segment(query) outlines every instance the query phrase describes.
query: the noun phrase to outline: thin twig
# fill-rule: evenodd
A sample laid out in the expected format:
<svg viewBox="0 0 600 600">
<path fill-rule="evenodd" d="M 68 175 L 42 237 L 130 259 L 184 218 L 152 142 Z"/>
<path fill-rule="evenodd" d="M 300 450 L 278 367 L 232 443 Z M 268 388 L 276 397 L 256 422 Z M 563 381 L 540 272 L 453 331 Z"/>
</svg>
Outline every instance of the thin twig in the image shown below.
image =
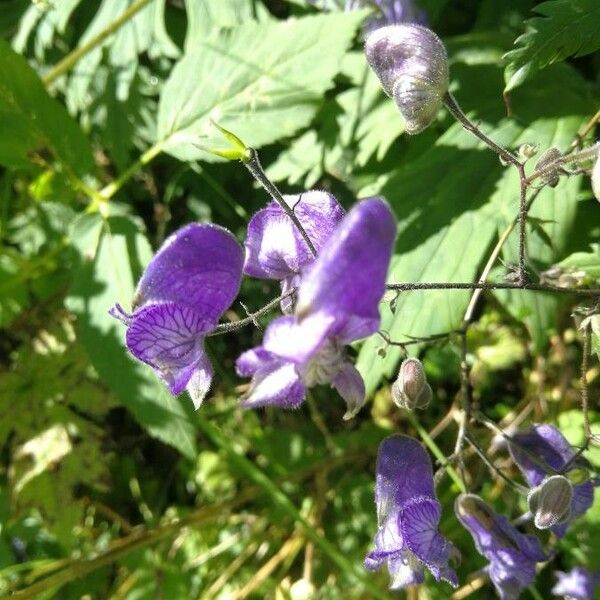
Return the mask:
<svg viewBox="0 0 600 600">
<path fill-rule="evenodd" d="M 414 283 L 387 283 L 386 288 L 392 290 L 406 291 L 429 290 L 491 290 L 514 289 L 532 291 L 560 293 L 571 294 L 585 296 L 600 297 L 600 289 L 592 289 L 565 287 L 561 287 L 538 283 L 500 282 L 495 283 L 481 282 L 416 282 Z"/>
<path fill-rule="evenodd" d="M 243 163 L 253 176 L 279 205 L 285 213 L 292 221 L 302 237 L 313 256 L 317 256 L 317 252 L 305 229 L 304 229 L 293 209 L 287 203 L 278 189 L 267 176 L 263 169 L 256 151 L 252 148 L 247 148 L 247 156 L 243 159 Z"/>
</svg>

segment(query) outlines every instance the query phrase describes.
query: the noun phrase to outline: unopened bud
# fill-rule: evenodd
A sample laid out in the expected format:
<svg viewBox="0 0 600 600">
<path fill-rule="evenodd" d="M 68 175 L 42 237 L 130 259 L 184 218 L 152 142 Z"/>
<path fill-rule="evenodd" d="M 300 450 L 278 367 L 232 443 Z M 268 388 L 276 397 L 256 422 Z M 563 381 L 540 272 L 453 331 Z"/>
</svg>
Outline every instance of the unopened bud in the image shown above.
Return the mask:
<svg viewBox="0 0 600 600">
<path fill-rule="evenodd" d="M 592 189 L 595 197 L 600 203 L 600 155 L 599 155 L 594 165 L 591 178 L 592 184 Z"/>
<path fill-rule="evenodd" d="M 528 495 L 527 499 L 530 512 L 533 514 L 535 526 L 540 529 L 547 529 L 556 525 L 566 520 L 570 516 L 573 493 L 573 487 L 567 478 L 561 475 L 555 475 L 545 478 L 541 484 L 531 490 Z"/>
<path fill-rule="evenodd" d="M 432 398 L 432 392 L 431 388 L 427 382 L 422 364 L 418 359 L 412 358 L 408 358 L 402 362 L 397 379 L 393 384 L 391 390 L 393 401 L 398 407 L 410 410 L 417 408 L 422 409 L 427 407 Z"/>
<path fill-rule="evenodd" d="M 551 187 L 555 187 L 558 185 L 562 166 L 558 161 L 563 155 L 556 147 L 550 147 L 542 153 L 535 166 L 535 171 L 540 172 L 540 180 Z"/>
<path fill-rule="evenodd" d="M 519 146 L 518 153 L 520 160 L 527 160 L 533 157 L 538 151 L 540 145 L 536 144 L 524 143 Z"/>
<path fill-rule="evenodd" d="M 380 28 L 371 33 L 366 40 L 365 49 L 367 61 L 379 79 L 386 94 L 393 98 L 405 121 L 406 132 L 410 134 L 420 133 L 431 124 L 441 107 L 449 85 L 448 61 L 445 47 L 437 35 L 429 29 L 415 24 L 400 24 Z"/>
</svg>

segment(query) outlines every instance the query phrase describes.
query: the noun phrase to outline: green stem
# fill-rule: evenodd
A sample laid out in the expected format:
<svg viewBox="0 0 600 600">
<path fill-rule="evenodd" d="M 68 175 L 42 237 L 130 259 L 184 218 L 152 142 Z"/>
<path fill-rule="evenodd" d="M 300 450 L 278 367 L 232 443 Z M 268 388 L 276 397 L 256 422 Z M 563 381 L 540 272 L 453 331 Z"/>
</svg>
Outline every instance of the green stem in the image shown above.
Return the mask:
<svg viewBox="0 0 600 600">
<path fill-rule="evenodd" d="M 318 533 L 302 515 L 285 493 L 260 469 L 236 450 L 226 436 L 207 420 L 201 417 L 198 420 L 199 428 L 213 444 L 223 450 L 231 461 L 237 467 L 264 490 L 269 496 L 274 505 L 286 513 L 299 525 L 306 537 L 322 550 L 330 559 L 335 564 L 352 579 L 360 581 L 369 593 L 369 597 L 384 600 L 388 599 L 389 595 L 378 588 L 371 580 L 361 566 L 350 561 L 332 544 L 325 538 Z"/>
<path fill-rule="evenodd" d="M 48 71 L 42 79 L 45 85 L 49 86 L 53 83 L 60 77 L 65 74 L 84 56 L 89 52 L 104 42 L 107 38 L 113 34 L 125 23 L 153 0 L 136 0 L 124 13 L 91 39 L 81 46 L 75 49 L 68 54 L 52 68 Z"/>
<path fill-rule="evenodd" d="M 467 493 L 464 484 L 455 469 L 449 464 L 447 459 L 435 442 L 420 424 L 412 412 L 408 412 L 408 418 L 411 424 L 415 429 L 425 444 L 439 461 L 446 470 L 451 478 L 458 487 L 462 493 Z"/>
<path fill-rule="evenodd" d="M 101 190 L 100 195 L 105 201 L 108 200 L 118 192 L 128 180 L 144 167 L 150 163 L 156 156 L 162 152 L 162 144 L 159 142 L 152 146 L 145 152 L 141 155 L 139 159 L 129 167 L 116 179 Z"/>
</svg>

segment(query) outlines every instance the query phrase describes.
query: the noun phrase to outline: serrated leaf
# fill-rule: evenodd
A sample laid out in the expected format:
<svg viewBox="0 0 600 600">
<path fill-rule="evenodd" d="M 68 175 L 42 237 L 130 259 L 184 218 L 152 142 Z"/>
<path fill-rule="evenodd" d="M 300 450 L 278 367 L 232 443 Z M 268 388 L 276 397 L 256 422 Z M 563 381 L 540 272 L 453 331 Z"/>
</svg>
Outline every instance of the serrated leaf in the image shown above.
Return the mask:
<svg viewBox="0 0 600 600">
<path fill-rule="evenodd" d="M 518 178 L 513 169 L 503 169 L 494 153 L 484 148 L 458 125 L 454 124 L 427 150 L 392 173 L 380 191 L 394 207 L 399 223 L 397 250 L 388 279 L 392 282 L 450 281 L 473 281 L 500 233 L 517 213 L 519 190 Z M 510 148 L 531 140 L 541 141 L 543 147 L 553 144 L 563 147 L 572 140 L 590 107 L 581 97 L 581 80 L 571 69 L 557 67 L 537 85 L 526 86 L 513 102 L 519 111 L 514 120 L 503 118 L 503 108 L 495 90 L 501 89 L 501 73 L 494 65 L 456 66 L 452 70 L 460 83 L 459 99 L 477 98 L 476 119 L 492 139 Z M 470 293 L 461 291 L 402 292 L 397 300 L 395 316 L 384 307 L 381 327 L 395 340 L 407 339 L 402 335 L 425 336 L 452 330 L 459 326 L 470 298 Z M 574 215 L 578 182 L 570 179 L 554 190 L 544 190 L 534 206 L 531 216 L 551 222 L 546 228 L 558 251 L 562 248 Z M 385 359 L 379 358 L 376 351 L 382 339 L 374 337 L 365 343 L 359 354 L 358 366 L 371 392 L 383 375 L 393 375 L 400 355 L 396 348 L 389 348 Z M 548 261 L 552 255 L 547 246 L 532 239 L 530 252 L 534 258 Z M 544 319 L 549 323 L 557 316 L 542 306 L 531 318 Z M 507 242 L 507 257 L 511 260 L 515 239 Z M 544 95 L 543 103 L 540 98 L 541 89 Z"/>
<path fill-rule="evenodd" d="M 322 101 L 324 92 L 331 87 L 334 77 L 340 68 L 340 62 L 365 12 L 354 13 L 314 16 L 280 22 L 248 23 L 232 29 L 217 32 L 207 39 L 200 39 L 184 56 L 174 69 L 162 92 L 159 107 L 157 138 L 170 154 L 182 160 L 208 159 L 208 155 L 197 146 L 218 148 L 224 143 L 211 124 L 211 120 L 233 132 L 250 147 L 259 147 L 295 133 L 310 122 Z"/>
<path fill-rule="evenodd" d="M 149 243 L 138 225 L 131 219 L 124 217 L 110 217 L 104 222 L 98 214 L 82 216 L 74 225 L 72 236 L 79 255 L 80 262 L 67 303 L 68 308 L 77 315 L 79 335 L 94 367 L 102 379 L 151 435 L 176 448 L 189 459 L 195 457 L 194 415 L 189 398 L 174 398 L 169 394 L 150 368 L 132 359 L 125 351 L 123 326 L 106 312 L 117 302 L 129 307 L 133 296 L 135 283 L 153 254 Z"/>
<path fill-rule="evenodd" d="M 40 155 L 39 160 L 45 160 L 44 156 L 49 152 L 55 160 L 61 162 L 63 166 L 81 176 L 93 171 L 94 163 L 90 144 L 77 124 L 68 114 L 64 107 L 49 95 L 39 78 L 23 57 L 14 52 L 5 41 L 0 40 L 0 128 L 2 132 L 0 139 L 0 164 L 11 167 L 27 167 L 36 155 Z"/>
<path fill-rule="evenodd" d="M 537 71 L 571 56 L 582 56 L 598 50 L 600 46 L 600 37 L 597 32 L 600 21 L 600 3 L 596 0 L 552 0 L 538 5 L 533 10 L 543 16 L 530 19 L 526 22 L 527 32 L 515 40 L 517 48 L 504 55 L 508 64 L 505 71 L 505 93 L 520 85 Z"/>
</svg>

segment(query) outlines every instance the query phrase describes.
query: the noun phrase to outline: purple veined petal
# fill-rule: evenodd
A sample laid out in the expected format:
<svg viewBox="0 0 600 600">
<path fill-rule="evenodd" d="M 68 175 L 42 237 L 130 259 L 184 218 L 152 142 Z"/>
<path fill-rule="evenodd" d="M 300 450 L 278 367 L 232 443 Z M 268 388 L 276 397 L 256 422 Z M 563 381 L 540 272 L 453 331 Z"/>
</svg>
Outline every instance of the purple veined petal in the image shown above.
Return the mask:
<svg viewBox="0 0 600 600">
<path fill-rule="evenodd" d="M 458 586 L 458 580 L 455 572 L 447 566 L 453 547 L 438 531 L 438 527 L 441 516 L 441 506 L 436 500 L 430 497 L 417 497 L 403 505 L 400 515 L 400 526 L 405 545 L 408 549 L 413 554 L 430 569 L 436 580 L 442 579 L 454 586 Z"/>
<path fill-rule="evenodd" d="M 324 246 L 317 259 L 302 277 L 295 313 L 300 317 L 311 313 L 320 312 L 335 316 L 340 331 L 345 327 L 350 316 L 371 320 L 374 333 L 379 319 L 378 305 L 384 293 L 386 277 L 396 234 L 396 224 L 392 213 L 386 202 L 378 198 L 370 198 L 359 202 L 346 216 Z"/>
<path fill-rule="evenodd" d="M 323 313 L 314 313 L 299 321 L 295 316 L 284 316 L 272 321 L 265 332 L 263 342 L 263 348 L 281 358 L 301 365 L 309 361 L 312 356 L 316 353 L 325 341 L 328 333 L 334 321 L 333 316 Z"/>
<path fill-rule="evenodd" d="M 236 361 L 236 371 L 239 376 L 244 377 L 252 377 L 259 369 L 263 368 L 268 364 L 272 362 L 279 362 L 277 358 L 260 346 L 246 351 L 240 355 Z"/>
<path fill-rule="evenodd" d="M 157 373 L 167 384 L 171 392 L 176 395 L 184 390 L 197 367 L 204 359 L 202 335 L 214 328 L 215 323 L 206 319 L 190 308 L 173 303 L 163 303 L 150 305 L 137 311 L 132 317 L 131 322 L 126 334 L 126 344 L 131 353 L 137 358 L 153 367 Z"/>
<path fill-rule="evenodd" d="M 274 406 L 291 409 L 300 406 L 305 399 L 306 389 L 299 376 L 293 363 L 281 361 L 280 362 L 272 361 L 256 372 L 252 381 L 250 391 L 242 403 L 243 408 L 256 408 L 268 406 Z"/>
<path fill-rule="evenodd" d="M 203 352 L 186 386 L 186 389 L 193 403 L 196 410 L 199 409 L 210 388 L 212 382 L 213 374 L 212 366 L 207 356 Z"/>
<path fill-rule="evenodd" d="M 567 441 L 556 427 L 549 425 L 542 424 L 533 426 L 529 431 L 515 434 L 512 438 L 514 443 L 509 442 L 510 453 L 524 475 L 528 483 L 532 487 L 539 485 L 547 474 L 553 469 L 560 470 L 574 455 L 574 451 Z M 533 453 L 539 460 L 548 465 L 551 469 L 545 469 L 543 465 L 535 461 L 529 456 L 528 452 Z"/>
<path fill-rule="evenodd" d="M 398 551 L 390 552 L 382 550 L 377 549 L 372 551 L 367 554 L 364 561 L 364 568 L 370 571 L 375 571 L 380 569 L 392 555 L 397 553 L 400 554 Z"/>
<path fill-rule="evenodd" d="M 245 243 L 246 254 L 244 272 L 252 277 L 278 279 L 283 279 L 299 273 L 305 266 L 313 261 L 314 257 L 295 225 L 276 202 L 272 202 L 253 216 L 249 223 L 247 237 Z M 294 211 L 317 252 L 321 249 L 345 214 L 343 209 L 332 194 L 322 191 L 309 191 L 302 194 L 283 196 L 287 203 Z"/>
<path fill-rule="evenodd" d="M 396 506 L 401 507 L 407 502 L 416 496 L 435 497 L 431 459 L 428 454 L 418 441 L 408 436 L 402 435 L 394 435 L 385 439 L 379 446 L 376 470 L 376 490 L 375 497 L 378 515 L 378 520 L 380 524 L 387 518 L 387 514 Z"/>
<path fill-rule="evenodd" d="M 201 316 L 216 323 L 225 310 L 230 306 L 238 293 L 241 281 L 243 261 L 243 250 L 233 235 L 225 229 L 215 225 L 191 223 L 171 235 L 161 247 L 146 269 L 138 285 L 133 303 L 134 308 L 161 302 L 173 302 L 191 307 Z"/>
<path fill-rule="evenodd" d="M 351 362 L 346 361 L 340 373 L 333 379 L 332 384 L 345 401 L 347 406 L 347 410 L 343 417 L 344 420 L 349 420 L 355 416 L 364 404 L 366 394 L 364 381 L 361 375 Z"/>
</svg>

